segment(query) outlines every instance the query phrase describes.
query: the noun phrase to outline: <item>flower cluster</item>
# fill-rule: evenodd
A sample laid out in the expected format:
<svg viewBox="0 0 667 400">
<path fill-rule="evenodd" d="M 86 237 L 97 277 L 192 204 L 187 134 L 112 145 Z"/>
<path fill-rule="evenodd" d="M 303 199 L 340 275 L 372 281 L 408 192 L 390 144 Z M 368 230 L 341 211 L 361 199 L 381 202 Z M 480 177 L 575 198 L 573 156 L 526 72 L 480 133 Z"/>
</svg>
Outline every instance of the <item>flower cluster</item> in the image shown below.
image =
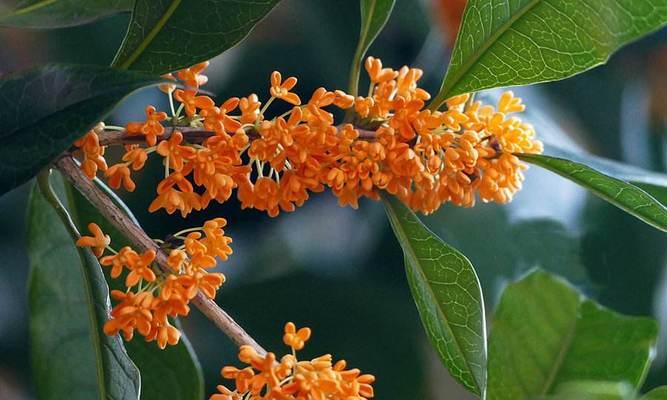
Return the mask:
<svg viewBox="0 0 667 400">
<path fill-rule="evenodd" d="M 104 234 L 98 225 L 91 223 L 88 227 L 93 236 L 83 236 L 77 241 L 77 245 L 83 247 L 91 247 L 103 266 L 110 267 L 110 276 L 115 279 L 124 276 L 124 284 L 126 291 L 112 290 L 111 296 L 117 303 L 111 311 L 111 319 L 104 324 L 104 332 L 108 335 L 115 335 L 122 332 L 126 340 L 132 340 L 135 330 L 148 341 L 156 341 L 160 348 L 178 343 L 181 333 L 170 323 L 169 318 L 188 315 L 189 311 L 188 304 L 200 291 L 212 300 L 225 279 L 224 274 L 207 271 L 216 265 L 216 257 L 224 261 L 233 252 L 229 246 L 231 239 L 224 235 L 225 218 L 216 218 L 205 223 L 203 227 L 190 229 L 176 233 L 163 247 L 171 247 L 167 263 L 169 270 L 163 270 L 155 265 L 156 251 L 151 249 L 139 253 L 127 246 L 116 251 L 110 247 L 110 237 Z M 112 253 L 105 256 L 105 251 Z"/>
<path fill-rule="evenodd" d="M 241 346 L 239 353 L 239 360 L 248 366 L 241 369 L 231 366 L 224 367 L 221 372 L 224 379 L 234 380 L 235 391 L 219 384 L 217 394 L 211 395 L 210 400 L 244 400 L 248 399 L 259 400 L 294 400 L 319 399 L 342 400 L 363 400 L 374 397 L 372 385 L 375 379 L 373 375 L 363 374 L 357 369 L 346 370 L 346 363 L 343 359 L 334 363 L 331 355 L 327 354 L 308 361 L 299 361 L 295 353 L 304 347 L 304 343 L 310 338 L 310 328 L 297 329 L 292 322 L 286 324 L 283 339 L 284 343 L 293 351 L 278 360 L 273 352 L 260 356 L 251 346 Z"/>
<path fill-rule="evenodd" d="M 183 216 L 206 207 L 212 201 L 225 202 L 235 193 L 243 208 L 255 208 L 275 217 L 280 211 L 288 212 L 303 204 L 311 193 L 330 188 L 341 204 L 356 207 L 361 197 L 377 199 L 381 190 L 397 196 L 414 210 L 429 214 L 447 202 L 466 207 L 473 206 L 477 196 L 483 201 L 508 202 L 521 187 L 525 166 L 514 153 L 540 153 L 542 149 L 532 127 L 511 114 L 525 110 L 520 99 L 507 92 L 501 96 L 496 107 L 485 105 L 466 94 L 447 99 L 444 110 L 431 110 L 425 106 L 431 95 L 417 86 L 423 71 L 407 67 L 396 70 L 383 67 L 380 60 L 369 57 L 364 64 L 371 80 L 367 97 L 354 97 L 339 90 L 317 89 L 305 104 L 293 90 L 297 82 L 295 77 L 284 78 L 276 71 L 271 76 L 268 102 L 262 104 L 256 94 L 241 98 L 233 97 L 217 105 L 210 97 L 200 94 L 199 87 L 208 80 L 202 74 L 207 62 L 175 73 L 185 89 L 168 85 L 163 88 L 180 105 L 169 120 L 173 125 L 168 131 L 163 124 L 169 116 L 148 105 L 145 121 L 129 123 L 125 128 L 126 137 L 142 136 L 144 144 L 128 144 L 121 162 L 105 170 L 111 187 L 135 190 L 130 171 L 142 168 L 149 154 L 154 152 L 163 157 L 165 177 L 157 186 L 157 196 L 150 206 L 150 211 L 180 212 Z M 89 176 L 106 167 L 94 131 L 77 144 L 83 152 L 82 167 Z M 286 113 L 272 118 L 266 116 L 267 109 L 277 99 L 292 105 Z M 355 117 L 349 123 L 335 124 L 331 107 L 346 110 Z"/>
<path fill-rule="evenodd" d="M 161 85 L 161 89 L 169 96 L 171 115 L 147 105 L 145 121 L 129 122 L 124 128 L 99 125 L 75 143 L 81 154 L 81 168 L 90 179 L 102 171 L 113 189 L 135 190 L 132 172 L 142 169 L 151 153 L 163 157 L 164 177 L 156 187 L 157 194 L 148 211 L 180 212 L 182 216 L 207 207 L 212 200 L 223 204 L 235 194 L 242 207 L 265 211 L 271 216 L 293 211 L 307 200 L 310 194 L 329 188 L 342 204 L 356 208 L 361 197 L 377 199 L 381 190 L 396 196 L 413 209 L 430 214 L 447 202 L 470 208 L 477 199 L 505 203 L 521 188 L 525 166 L 515 153 L 541 153 L 543 144 L 536 140 L 533 128 L 512 114 L 524 111 L 524 104 L 510 92 L 503 93 L 496 106 L 484 105 L 466 93 L 446 100 L 442 110 L 425 107 L 431 95 L 417 85 L 423 71 L 405 66 L 398 70 L 383 67 L 381 61 L 369 56 L 364 65 L 371 81 L 367 96 L 354 97 L 342 91 L 318 88 L 304 104 L 294 90 L 298 79 L 272 72 L 268 100 L 263 104 L 256 94 L 228 99 L 218 104 L 199 90 L 209 80 L 202 74 L 209 63 L 201 63 L 165 77 L 178 82 Z M 170 250 L 166 271 L 153 266 L 157 255 L 152 249 L 140 254 L 126 246 L 115 253 L 109 246 L 109 241 L 94 223 L 90 226 L 93 236 L 80 238 L 78 245 L 92 247 L 103 265 L 110 266 L 113 279 L 125 274 L 126 291 L 112 291 L 112 296 L 118 303 L 104 329 L 110 336 L 122 332 L 128 341 L 136 330 L 148 340 L 157 340 L 160 347 L 178 342 L 179 334 L 168 319 L 189 313 L 188 303 L 200 291 L 212 299 L 224 280 L 224 275 L 206 271 L 216 265 L 215 257 L 225 260 L 231 252 L 229 238 L 224 235 L 225 220 L 217 217 L 198 228 L 179 232 L 160 247 Z M 244 349 L 242 358 L 262 373 L 253 376 L 251 368 L 234 374 L 239 390 L 257 397 L 265 385 L 271 393 L 276 387 L 287 390 L 281 399 L 298 398 L 304 390 L 342 390 L 351 399 L 369 397 L 365 378 L 343 370 L 344 364 L 331 365 L 330 356 L 299 364 L 294 357 L 286 357 L 274 371 L 274 361 Z M 121 162 L 107 167 L 100 135 L 119 130 L 116 143 L 125 145 Z M 289 105 L 286 113 L 269 118 L 266 110 L 278 99 Z M 332 110 L 346 110 L 346 123 L 336 124 Z M 308 338 L 288 343 L 296 350 Z M 287 333 L 293 338 L 300 337 L 298 332 Z M 277 384 L 288 378 L 290 385 Z M 105 249 L 114 253 L 102 257 Z"/>
</svg>

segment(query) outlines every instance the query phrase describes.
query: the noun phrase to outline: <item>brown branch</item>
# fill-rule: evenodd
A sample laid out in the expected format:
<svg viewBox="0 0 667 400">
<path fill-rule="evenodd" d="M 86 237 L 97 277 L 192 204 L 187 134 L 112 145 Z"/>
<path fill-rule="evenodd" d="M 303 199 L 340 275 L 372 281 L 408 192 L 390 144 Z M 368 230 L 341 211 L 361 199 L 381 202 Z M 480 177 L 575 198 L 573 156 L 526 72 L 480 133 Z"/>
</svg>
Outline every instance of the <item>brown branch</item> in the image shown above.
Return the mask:
<svg viewBox="0 0 667 400">
<path fill-rule="evenodd" d="M 80 193 L 91 202 L 102 215 L 117 229 L 125 234 L 127 238 L 141 250 L 154 249 L 157 253 L 156 262 L 164 271 L 168 271 L 167 256 L 149 236 L 137 225 L 100 189 L 83 173 L 71 155 L 66 154 L 56 161 L 55 165 Z M 251 346 L 260 354 L 266 354 L 265 350 L 228 314 L 213 301 L 199 292 L 192 302 L 196 307 L 220 329 L 238 346 L 245 345 Z"/>
<path fill-rule="evenodd" d="M 182 127 L 166 127 L 163 135 L 158 137 L 158 141 L 168 140 L 174 131 L 178 131 L 182 133 L 186 142 L 191 143 L 201 143 L 206 139 L 216 135 L 215 131 L 206 130 L 202 128 Z M 126 144 L 141 144 L 146 142 L 142 135 L 129 135 L 125 130 L 121 131 L 113 130 L 104 130 L 98 134 L 99 138 L 99 144 L 103 146 Z M 363 140 L 371 140 L 376 138 L 376 131 L 356 128 L 359 133 L 359 138 Z M 245 130 L 251 139 L 258 138 L 259 134 L 252 126 Z M 336 128 L 342 128 L 342 125 Z"/>
</svg>

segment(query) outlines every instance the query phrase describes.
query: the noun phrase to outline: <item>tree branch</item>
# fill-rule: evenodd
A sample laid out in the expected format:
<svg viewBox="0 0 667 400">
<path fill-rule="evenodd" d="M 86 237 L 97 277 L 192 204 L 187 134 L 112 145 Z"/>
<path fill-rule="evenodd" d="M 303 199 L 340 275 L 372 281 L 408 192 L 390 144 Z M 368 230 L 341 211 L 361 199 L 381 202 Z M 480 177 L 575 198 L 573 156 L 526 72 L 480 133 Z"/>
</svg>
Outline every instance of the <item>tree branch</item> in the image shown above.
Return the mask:
<svg viewBox="0 0 667 400">
<path fill-rule="evenodd" d="M 125 234 L 127 238 L 141 250 L 153 249 L 157 252 L 156 261 L 160 268 L 168 272 L 167 256 L 149 236 L 100 189 L 83 173 L 71 155 L 65 154 L 54 163 L 61 172 L 84 197 L 90 201 L 103 216 L 117 229 Z M 228 314 L 213 301 L 199 292 L 192 302 L 196 307 L 220 329 L 238 346 L 245 345 L 251 346 L 260 354 L 266 354 L 265 350 Z"/>
<path fill-rule="evenodd" d="M 105 130 L 97 134 L 99 137 L 99 144 L 103 146 L 125 144 L 140 144 L 145 143 L 145 139 L 143 135 L 129 135 L 125 130 L 121 131 L 115 130 Z M 191 143 L 201 143 L 208 138 L 216 135 L 215 131 L 206 130 L 202 128 L 182 127 L 165 127 L 165 131 L 163 135 L 158 137 L 158 141 L 168 140 L 174 131 L 178 131 L 182 133 L 186 142 Z M 376 131 L 356 128 L 359 133 L 359 139 L 366 140 L 374 140 L 376 136 Z M 245 129 L 248 136 L 252 139 L 259 138 L 259 134 L 253 126 Z M 339 130 L 343 126 L 338 126 Z"/>
</svg>

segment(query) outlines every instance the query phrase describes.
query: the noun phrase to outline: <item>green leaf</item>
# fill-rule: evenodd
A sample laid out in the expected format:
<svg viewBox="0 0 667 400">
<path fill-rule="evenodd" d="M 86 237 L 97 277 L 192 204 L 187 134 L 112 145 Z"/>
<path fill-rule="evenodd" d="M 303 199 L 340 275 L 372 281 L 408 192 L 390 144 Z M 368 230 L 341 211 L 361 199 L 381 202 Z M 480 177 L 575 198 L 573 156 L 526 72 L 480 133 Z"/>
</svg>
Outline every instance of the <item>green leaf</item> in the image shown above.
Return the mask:
<svg viewBox="0 0 667 400">
<path fill-rule="evenodd" d="M 31 352 L 35 385 L 40 399 L 101 400 L 138 400 L 141 386 L 139 373 L 127 354 L 119 337 L 107 337 L 102 330 L 102 325 L 106 321 L 109 311 L 108 289 L 98 262 L 89 250 L 82 251 L 80 257 L 71 237 L 51 206 L 35 186 L 32 193 L 28 209 L 28 251 L 31 269 L 28 290 L 30 313 Z M 61 197 L 66 191 L 59 179 L 58 186 Z"/>
<path fill-rule="evenodd" d="M 563 280 L 538 269 L 505 289 L 493 319 L 489 341 L 488 384 L 488 400 L 494 400 L 531 398 L 557 393 L 573 381 L 593 381 L 624 382 L 636 389 L 643 383 L 652 357 L 657 336 L 657 324 L 653 319 L 620 315 L 603 307 L 584 297 Z"/>
<path fill-rule="evenodd" d="M 646 394 L 642 397 L 641 396 L 641 400 L 667 400 L 667 386 L 663 386 L 652 390 Z"/>
<path fill-rule="evenodd" d="M 396 0 L 360 0 L 361 21 L 361 25 L 359 41 L 353 60 L 350 73 L 350 80 L 348 93 L 357 97 L 360 72 L 363 58 L 372 43 L 386 24 L 390 16 Z"/>
<path fill-rule="evenodd" d="M 551 144 L 545 143 L 545 152 L 547 155 L 570 160 L 589 166 L 604 174 L 609 175 L 635 185 L 648 193 L 659 201 L 664 205 L 667 205 L 667 174 L 659 173 L 608 159 L 581 152 L 570 151 Z"/>
<path fill-rule="evenodd" d="M 18 2 L 14 8 L 0 15 L 0 26 L 10 26 L 24 28 L 56 28 L 79 25 L 90 22 L 103 17 L 132 10 L 134 0 L 24 0 Z"/>
<path fill-rule="evenodd" d="M 525 154 L 516 154 L 521 160 L 534 164 L 558 174 L 580 185 L 601 198 L 659 230 L 667 232 L 667 208 L 643 190 L 622 180 L 611 177 L 581 163 L 565 159 L 543 155 Z"/>
<path fill-rule="evenodd" d="M 390 196 L 384 196 L 384 202 L 386 211 L 393 230 L 404 252 L 406 271 L 410 288 L 416 304 L 426 332 L 452 376 L 474 393 L 483 396 L 486 386 L 486 340 L 484 306 L 481 289 L 475 270 L 467 258 L 455 249 L 445 243 L 434 234 L 418 219 L 416 215 L 398 200 Z"/>
<path fill-rule="evenodd" d="M 661 0 L 468 0 L 461 27 L 446 76 L 439 93 L 433 101 L 432 106 L 439 106 L 445 100 L 454 95 L 495 87 L 528 84 L 563 79 L 604 63 L 613 52 L 623 45 L 658 29 L 667 22 L 667 1 Z"/>
<path fill-rule="evenodd" d="M 530 400 L 636 400 L 637 398 L 635 389 L 630 385 L 624 382 L 594 381 L 571 381 L 558 385 L 554 391 L 553 395 L 534 397 Z"/>
<path fill-rule="evenodd" d="M 0 195 L 25 182 L 70 146 L 107 115 L 125 96 L 142 87 L 162 82 L 163 80 L 133 72 L 120 71 L 105 67 L 65 65 L 49 65 L 21 74 L 7 76 L 0 81 L 0 127 L 0 139 L 3 143 L 0 147 Z"/>
<path fill-rule="evenodd" d="M 256 24 L 270 12 L 280 0 L 137 0 L 128 31 L 121 47 L 112 65 L 122 68 L 162 74 L 184 68 L 212 58 L 232 47 L 246 37 Z"/>
<path fill-rule="evenodd" d="M 183 331 L 181 331 L 181 338 L 178 344 L 162 350 L 153 342 L 147 342 L 138 337 L 124 344 L 130 356 L 141 372 L 142 384 L 142 393 L 141 400 L 200 400 L 205 398 L 203 377 L 200 365 L 196 355 Z M 79 226 L 85 226 L 91 222 L 97 223 L 105 233 L 110 235 L 113 247 L 117 249 L 132 244 L 105 219 L 97 211 L 83 196 L 76 192 L 72 196 L 71 205 Z M 122 279 L 110 279 L 108 268 L 104 270 L 110 289 L 125 290 Z M 116 202 L 129 214 L 129 209 L 117 197 Z M 96 183 L 106 189 L 101 181 L 96 179 Z M 171 321 L 177 325 L 179 321 Z M 131 219 L 135 217 L 130 214 Z"/>
</svg>

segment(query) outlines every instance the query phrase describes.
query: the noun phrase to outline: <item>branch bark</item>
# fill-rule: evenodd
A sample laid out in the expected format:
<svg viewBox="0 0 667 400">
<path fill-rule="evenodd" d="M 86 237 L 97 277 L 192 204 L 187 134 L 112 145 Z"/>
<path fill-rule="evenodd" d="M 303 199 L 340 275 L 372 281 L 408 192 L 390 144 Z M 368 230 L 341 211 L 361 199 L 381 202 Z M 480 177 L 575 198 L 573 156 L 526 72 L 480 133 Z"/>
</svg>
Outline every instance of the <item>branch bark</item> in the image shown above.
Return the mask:
<svg viewBox="0 0 667 400">
<path fill-rule="evenodd" d="M 125 130 L 121 131 L 115 130 L 104 130 L 98 134 L 100 146 L 104 146 L 126 144 L 140 144 L 145 143 L 145 139 L 143 135 L 129 135 Z M 182 127 L 166 127 L 163 135 L 158 137 L 158 141 L 168 140 L 175 130 L 182 133 L 186 142 L 199 144 L 208 138 L 216 135 L 215 131 L 206 130 L 202 128 Z M 359 133 L 359 138 L 365 140 L 374 140 L 376 136 L 376 131 L 356 128 Z M 258 138 L 260 134 L 253 128 L 251 127 L 246 129 L 246 133 L 250 136 L 251 139 Z M 338 126 L 339 130 L 343 126 Z"/>
<path fill-rule="evenodd" d="M 141 250 L 153 249 L 157 252 L 156 262 L 163 270 L 168 271 L 167 256 L 149 236 L 99 188 L 83 173 L 71 155 L 65 154 L 55 162 L 56 167 L 81 194 L 93 204 L 96 208 L 114 227 L 125 234 L 127 238 Z M 261 346 L 228 314 L 213 301 L 199 292 L 191 302 L 238 346 L 249 345 L 262 355 L 266 354 L 266 350 Z"/>
</svg>

